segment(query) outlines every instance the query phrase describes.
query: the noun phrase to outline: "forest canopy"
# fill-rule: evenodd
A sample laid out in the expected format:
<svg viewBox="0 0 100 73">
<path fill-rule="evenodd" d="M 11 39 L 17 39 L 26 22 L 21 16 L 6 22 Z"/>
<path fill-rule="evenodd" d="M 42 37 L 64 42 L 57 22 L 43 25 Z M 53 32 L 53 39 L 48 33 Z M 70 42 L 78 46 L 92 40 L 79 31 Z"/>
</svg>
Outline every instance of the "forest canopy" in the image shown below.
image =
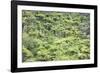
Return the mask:
<svg viewBox="0 0 100 73">
<path fill-rule="evenodd" d="M 26 10 L 22 10 L 22 58 L 23 56 L 22 61 L 25 62 L 43 61 L 56 61 L 67 60 L 79 60 L 90 59 L 90 15 L 89 13 L 85 13 L 69 12 L 63 12 L 45 11 L 40 11 Z"/>
</svg>

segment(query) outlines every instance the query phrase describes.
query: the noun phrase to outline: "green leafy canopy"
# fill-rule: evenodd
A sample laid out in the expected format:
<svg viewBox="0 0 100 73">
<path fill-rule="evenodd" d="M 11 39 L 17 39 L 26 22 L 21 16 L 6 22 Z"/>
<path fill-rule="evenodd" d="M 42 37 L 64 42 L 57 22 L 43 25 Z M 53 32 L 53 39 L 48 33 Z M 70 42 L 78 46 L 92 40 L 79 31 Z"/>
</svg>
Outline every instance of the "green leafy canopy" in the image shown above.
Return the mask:
<svg viewBox="0 0 100 73">
<path fill-rule="evenodd" d="M 68 12 L 62 12 L 38 11 L 27 10 L 23 10 L 22 13 L 22 46 L 23 44 L 22 50 L 23 62 L 27 62 L 42 61 L 49 61 L 66 60 L 78 60 L 89 59 L 90 57 L 90 21 L 90 15 L 88 13 L 84 13 Z"/>
</svg>

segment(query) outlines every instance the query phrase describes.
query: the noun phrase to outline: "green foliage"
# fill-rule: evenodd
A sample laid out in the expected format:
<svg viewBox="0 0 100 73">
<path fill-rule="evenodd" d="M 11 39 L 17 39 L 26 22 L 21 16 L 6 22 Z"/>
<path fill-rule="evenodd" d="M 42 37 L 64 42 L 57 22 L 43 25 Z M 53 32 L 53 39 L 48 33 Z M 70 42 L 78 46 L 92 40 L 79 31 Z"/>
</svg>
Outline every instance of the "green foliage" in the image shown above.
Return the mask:
<svg viewBox="0 0 100 73">
<path fill-rule="evenodd" d="M 23 10 L 22 13 L 22 31 L 23 29 L 22 36 L 22 45 L 24 46 L 22 51 L 23 53 L 23 62 L 43 61 L 51 61 L 56 60 L 54 61 L 61 60 L 78 60 L 89 59 L 90 57 L 90 23 L 90 15 L 88 13 L 84 13 L 66 12 L 53 12 L 39 11 Z"/>
<path fill-rule="evenodd" d="M 26 61 L 32 58 L 33 56 L 33 55 L 30 50 L 26 49 L 28 48 L 24 48 L 22 49 L 23 57 L 23 61 Z"/>
</svg>

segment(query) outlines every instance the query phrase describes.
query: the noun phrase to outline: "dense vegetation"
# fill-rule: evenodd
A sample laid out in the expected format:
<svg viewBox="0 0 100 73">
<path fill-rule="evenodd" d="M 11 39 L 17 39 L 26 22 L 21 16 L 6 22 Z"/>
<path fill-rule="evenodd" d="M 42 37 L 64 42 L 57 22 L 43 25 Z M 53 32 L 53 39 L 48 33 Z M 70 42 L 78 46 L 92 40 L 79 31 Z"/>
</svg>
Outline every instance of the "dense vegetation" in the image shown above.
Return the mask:
<svg viewBox="0 0 100 73">
<path fill-rule="evenodd" d="M 90 15 L 88 13 L 84 13 L 66 12 L 57 12 L 37 11 L 27 10 L 23 10 L 22 13 L 22 46 L 23 44 L 22 50 L 23 62 L 27 62 L 42 61 L 49 61 L 66 60 L 78 60 L 89 59 L 90 57 L 90 21 Z"/>
</svg>

